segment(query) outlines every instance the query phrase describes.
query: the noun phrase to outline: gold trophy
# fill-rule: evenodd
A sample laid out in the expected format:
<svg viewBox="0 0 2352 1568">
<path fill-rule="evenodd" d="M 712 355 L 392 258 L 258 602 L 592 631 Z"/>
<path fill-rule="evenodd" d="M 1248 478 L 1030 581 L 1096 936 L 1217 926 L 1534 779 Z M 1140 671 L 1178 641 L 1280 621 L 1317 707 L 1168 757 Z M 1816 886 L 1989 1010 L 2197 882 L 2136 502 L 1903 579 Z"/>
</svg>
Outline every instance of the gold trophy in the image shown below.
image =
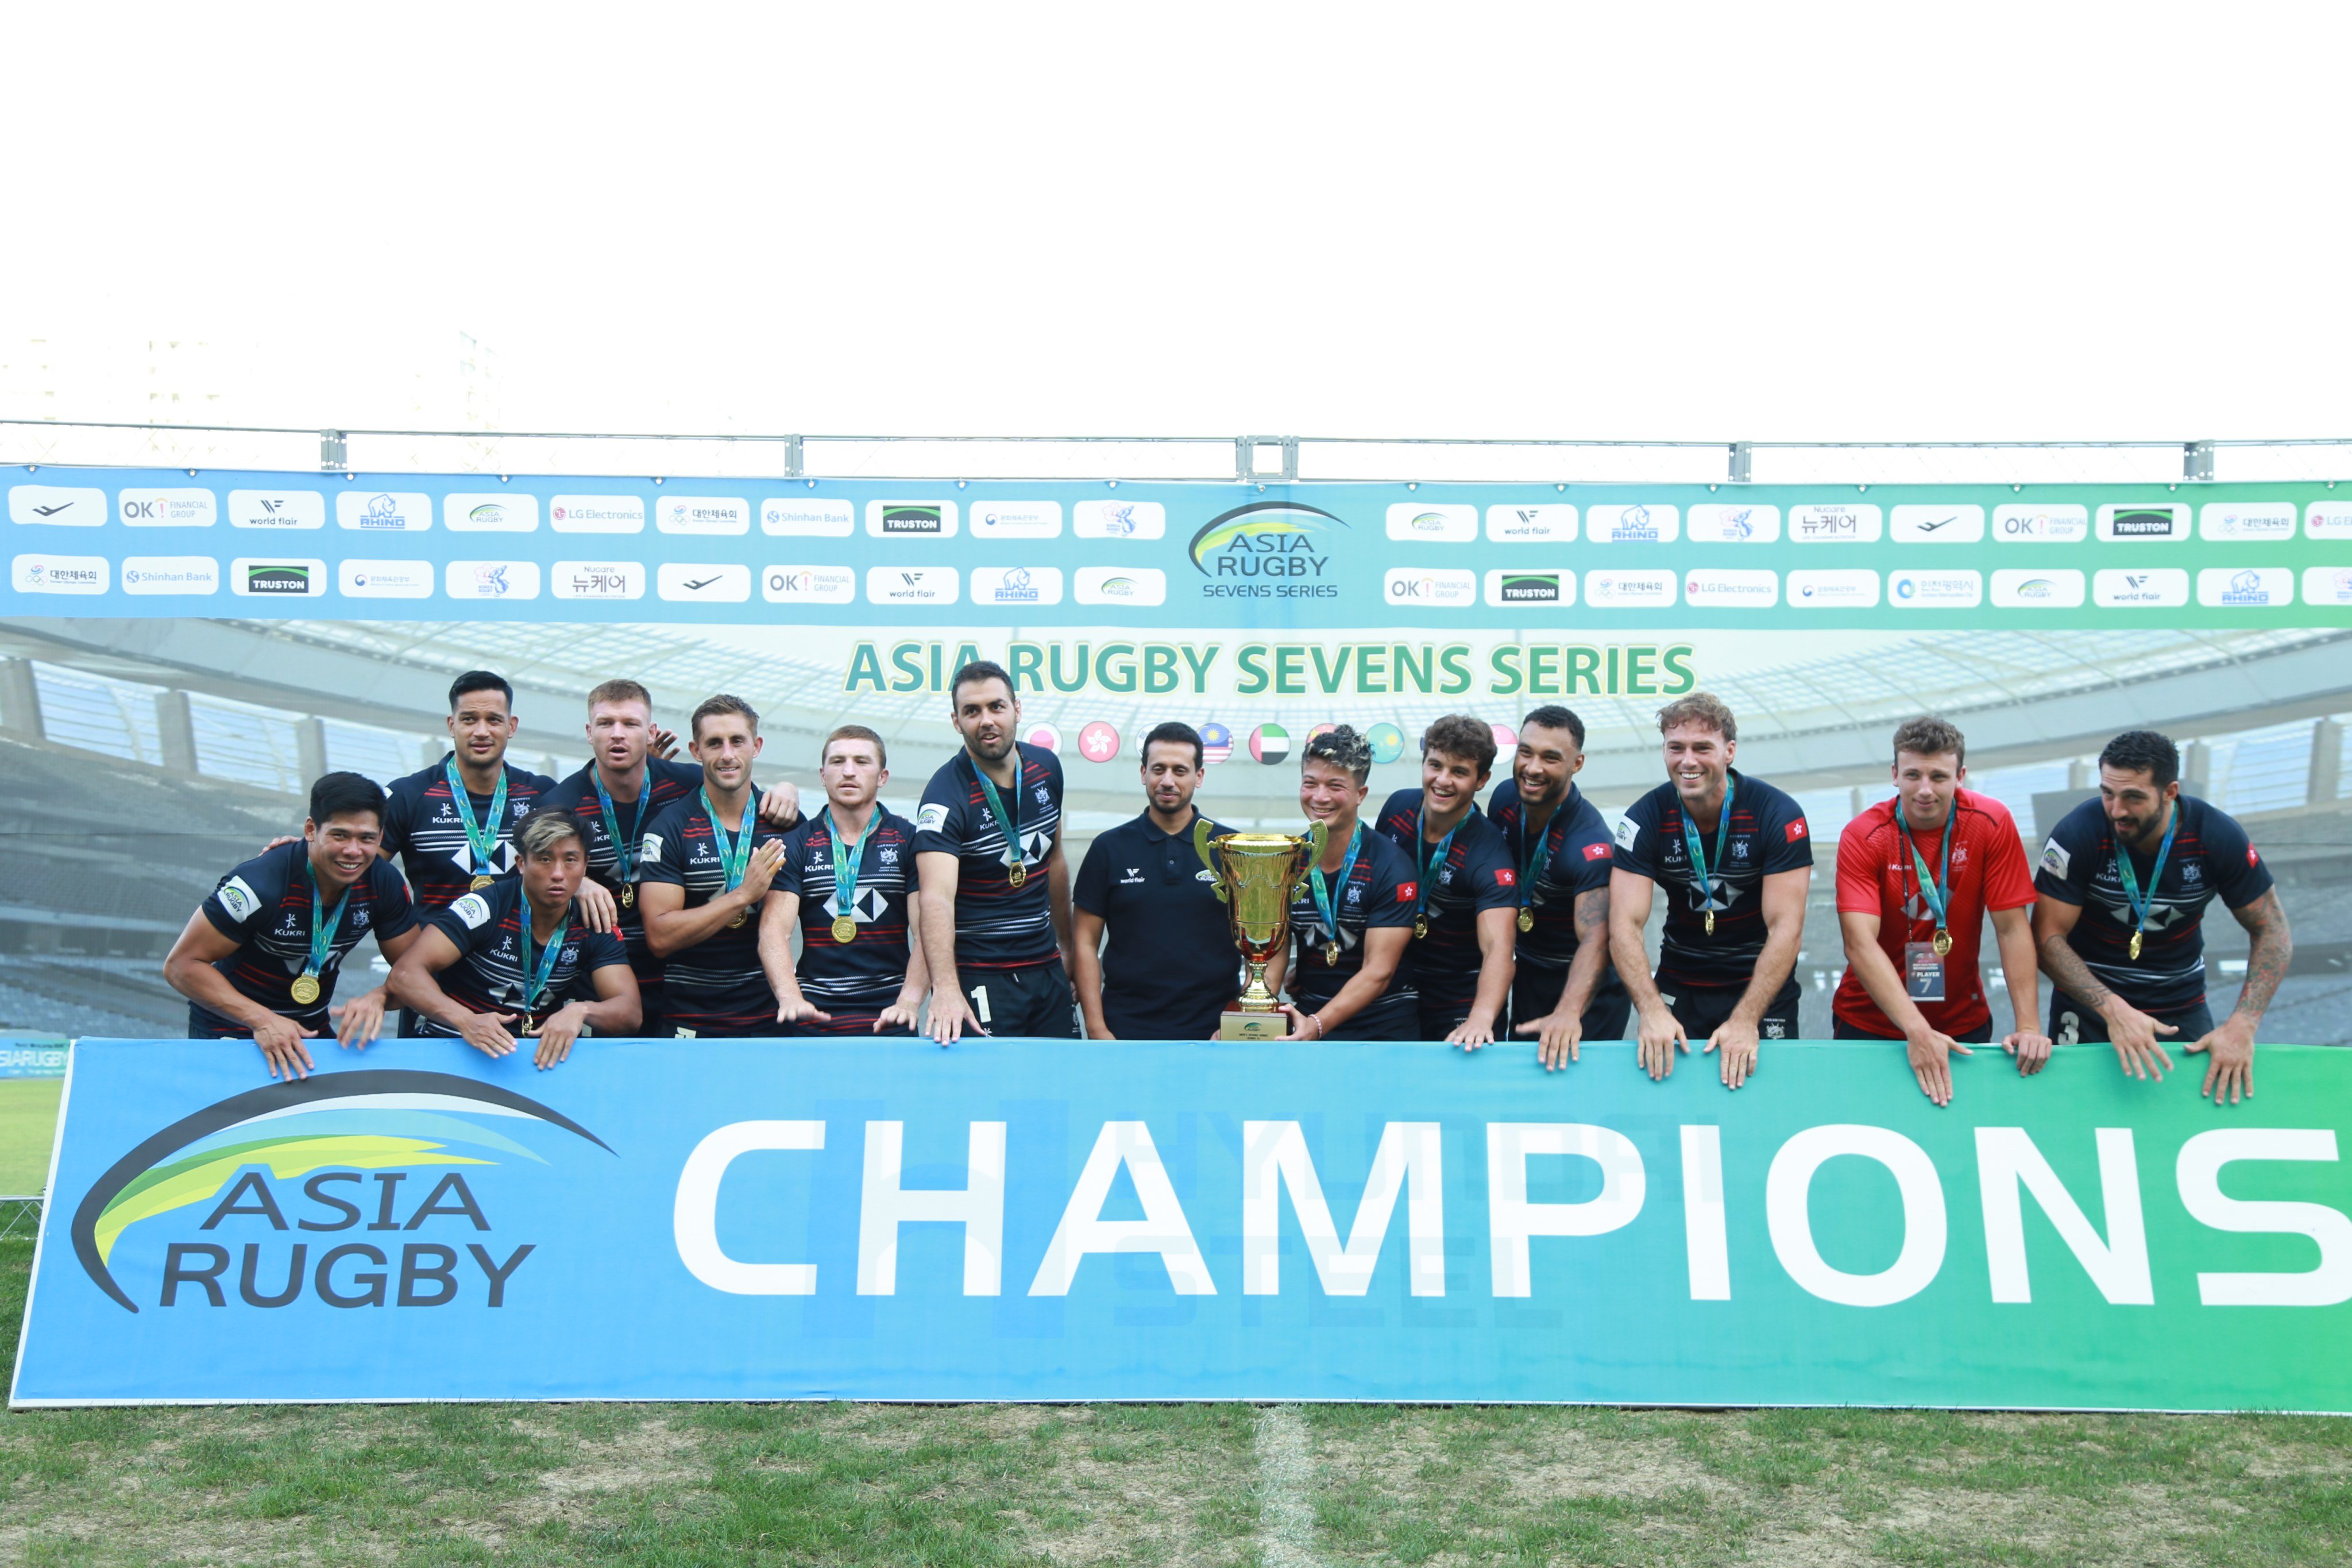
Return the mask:
<svg viewBox="0 0 2352 1568">
<path fill-rule="evenodd" d="M 1212 838 L 1207 820 L 1196 819 L 1193 845 L 1203 865 L 1217 874 L 1214 887 L 1218 899 L 1227 906 L 1235 942 L 1247 964 L 1248 981 L 1236 1006 L 1223 1013 L 1219 1037 L 1227 1041 L 1282 1039 L 1287 1034 L 1287 1021 L 1265 983 L 1266 964 L 1288 940 L 1289 909 L 1303 876 L 1321 857 L 1326 839 L 1325 826 L 1315 822 L 1306 837 L 1276 834 L 1228 834 Z"/>
</svg>

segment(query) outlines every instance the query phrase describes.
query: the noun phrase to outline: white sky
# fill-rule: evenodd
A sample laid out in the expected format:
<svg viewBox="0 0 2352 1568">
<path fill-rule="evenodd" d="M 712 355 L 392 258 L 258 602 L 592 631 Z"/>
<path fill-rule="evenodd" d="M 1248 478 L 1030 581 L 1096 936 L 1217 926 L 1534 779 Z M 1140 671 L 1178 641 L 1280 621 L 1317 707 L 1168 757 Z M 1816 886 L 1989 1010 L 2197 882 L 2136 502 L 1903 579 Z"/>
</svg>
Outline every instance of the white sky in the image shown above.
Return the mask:
<svg viewBox="0 0 2352 1568">
<path fill-rule="evenodd" d="M 371 369 L 338 335 L 467 330 L 498 348 L 507 427 L 1017 433 L 1298 433 L 1790 438 L 2029 438 L 2352 434 L 2344 175 L 2352 10 L 2318 6 L 2052 5 L 1228 6 L 393 7 L 13 8 L 0 109 L 10 240 L 0 247 L 0 341 L 49 332 L 197 335 L 257 345 L 269 403 L 239 417 L 352 423 Z"/>
</svg>

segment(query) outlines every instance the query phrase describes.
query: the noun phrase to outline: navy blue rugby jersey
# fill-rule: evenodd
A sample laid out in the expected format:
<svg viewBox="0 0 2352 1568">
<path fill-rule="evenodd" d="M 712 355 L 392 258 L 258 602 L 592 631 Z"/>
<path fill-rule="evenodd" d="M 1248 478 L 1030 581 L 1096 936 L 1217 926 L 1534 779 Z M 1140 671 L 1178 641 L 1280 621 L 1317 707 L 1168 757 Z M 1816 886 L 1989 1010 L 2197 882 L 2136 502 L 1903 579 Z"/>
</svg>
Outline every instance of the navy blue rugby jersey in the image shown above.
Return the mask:
<svg viewBox="0 0 2352 1568">
<path fill-rule="evenodd" d="M 1414 921 L 1419 890 L 1413 862 L 1385 836 L 1360 823 L 1361 847 L 1344 884 L 1327 888 L 1335 906 L 1339 952 L 1337 963 L 1327 963 L 1326 952 L 1335 934 L 1324 921 L 1308 876 L 1290 909 L 1294 949 L 1286 983 L 1295 1004 L 1310 1013 L 1335 996 L 1363 967 L 1362 942 L 1367 929 L 1404 928 L 1409 931 Z M 1383 997 L 1413 997 L 1409 958 L 1400 964 Z"/>
<path fill-rule="evenodd" d="M 1476 936 L 1476 915 L 1488 910 L 1517 908 L 1517 876 L 1503 833 L 1474 805 L 1454 831 L 1443 864 L 1430 863 L 1435 847 L 1422 842 L 1419 820 L 1423 791 L 1409 788 L 1393 793 L 1380 811 L 1377 828 L 1415 866 L 1424 896 L 1428 934 L 1412 942 L 1405 963 L 1407 976 L 1425 1006 L 1464 1006 L 1475 1001 L 1482 961 Z"/>
<path fill-rule="evenodd" d="M 378 857 L 349 889 L 330 950 L 319 973 L 320 996 L 308 1008 L 293 1002 L 289 989 L 309 963 L 312 932 L 312 882 L 306 843 L 298 840 L 268 850 L 229 871 L 199 907 L 215 929 L 240 944 L 236 953 L 214 965 L 240 994 L 284 1016 L 310 1021 L 324 1017 L 334 995 L 341 961 L 364 937 L 397 938 L 417 923 L 406 889 L 392 865 Z M 210 1020 L 230 1029 L 240 1026 L 199 1008 Z M 324 910 L 332 913 L 336 898 L 325 896 Z"/>
<path fill-rule="evenodd" d="M 561 781 L 550 793 L 546 804 L 572 811 L 582 826 L 590 876 L 619 900 L 624 889 L 613 841 L 606 830 L 593 774 L 593 762 Z M 645 782 L 636 801 L 613 800 L 614 818 L 624 841 L 634 848 L 642 843 L 645 828 L 661 811 L 680 799 L 692 797 L 704 781 L 699 764 L 649 757 Z M 642 910 L 632 904 L 620 907 L 618 927 L 641 984 L 659 983 L 662 967 L 645 944 Z"/>
<path fill-rule="evenodd" d="M 2273 886 L 2273 879 L 2240 823 L 2208 803 L 2184 794 L 2177 798 L 2179 824 L 2159 882 L 2150 889 L 2155 854 L 2131 851 L 2134 873 L 2150 907 L 2140 957 L 2129 958 L 2129 941 L 2137 925 L 2117 867 L 2116 837 L 2099 799 L 2085 800 L 2059 821 L 2045 843 L 2034 880 L 2038 895 L 2082 908 L 2067 942 L 2095 976 L 2134 1007 L 2151 1014 L 2182 1010 L 2202 1001 L 2207 989 L 2201 924 L 2206 907 L 2217 895 L 2233 910 L 2252 903 Z"/>
<path fill-rule="evenodd" d="M 1608 889 L 1614 863 L 1614 833 L 1598 808 L 1571 783 L 1568 795 L 1545 824 L 1539 850 L 1527 842 L 1525 810 L 1514 779 L 1506 779 L 1492 791 L 1487 807 L 1490 818 L 1502 829 L 1512 863 L 1517 868 L 1534 925 L 1517 935 L 1516 955 L 1519 963 L 1562 971 L 1570 965 L 1580 944 L 1574 924 L 1574 904 L 1582 894 Z M 1605 961 L 1596 997 L 1622 985 L 1612 963 Z"/>
<path fill-rule="evenodd" d="M 390 783 L 381 845 L 384 856 L 399 858 L 416 902 L 429 910 L 444 908 L 469 889 L 477 875 L 502 876 L 518 869 L 510 837 L 513 826 L 555 788 L 552 779 L 504 763 L 508 793 L 505 819 L 494 825 L 499 838 L 495 853 L 486 860 L 477 858 L 457 811 L 446 773 L 445 761 Z M 474 822 L 484 823 L 493 797 L 467 791 Z"/>
<path fill-rule="evenodd" d="M 1768 936 L 1760 901 L 1764 876 L 1811 867 L 1811 848 L 1807 820 L 1793 799 L 1773 785 L 1734 770 L 1730 822 L 1719 867 L 1713 830 L 1698 835 L 1707 863 L 1707 887 L 1701 889 L 1684 840 L 1682 806 L 1674 783 L 1663 784 L 1631 805 L 1617 830 L 1614 866 L 1656 882 L 1666 897 L 1666 915 L 1656 981 L 1664 989 L 1744 987 L 1748 984 Z M 1712 936 L 1706 931 L 1706 915 L 1716 916 Z"/>
<path fill-rule="evenodd" d="M 759 908 L 752 906 L 741 926 L 725 927 L 694 946 L 670 954 L 664 964 L 664 1023 L 697 1029 L 773 1022 L 777 1005 L 758 953 Z M 666 807 L 646 825 L 639 862 L 640 885 L 663 883 L 685 889 L 684 908 L 698 909 L 726 891 L 725 873 L 713 829 L 698 791 Z M 753 848 L 787 837 L 758 820 L 759 785 L 751 785 L 741 821 L 754 832 Z M 730 844 L 737 842 L 738 831 L 729 832 Z"/>
<path fill-rule="evenodd" d="M 522 924 L 530 916 L 520 878 L 507 878 L 479 891 L 464 893 L 445 909 L 430 912 L 425 919 L 457 946 L 460 957 L 435 977 L 444 994 L 471 1012 L 516 1014 L 510 1033 L 534 1029 L 564 1004 L 595 1000 L 594 970 L 627 964 L 626 954 L 617 937 L 591 931 L 576 901 L 571 906 L 557 962 L 527 1021 L 523 1021 L 526 978 Z M 452 1036 L 458 1032 L 419 1013 L 416 1026 L 421 1036 Z"/>
<path fill-rule="evenodd" d="M 954 910 L 957 967 L 965 971 L 1023 968 L 1057 961 L 1058 948 L 1051 921 L 1045 862 L 1059 834 L 1064 790 L 1063 769 L 1052 751 L 1016 742 L 1022 766 L 1018 791 L 1002 796 L 1013 816 L 1026 881 L 1017 889 L 1008 880 L 1013 852 L 988 805 L 968 752 L 961 752 L 933 775 L 924 792 L 916 820 L 916 851 L 953 854 L 961 862 Z"/>
<path fill-rule="evenodd" d="M 803 949 L 794 970 L 803 995 L 821 1011 L 874 1012 L 894 1004 L 903 987 L 911 955 L 908 933 L 911 898 L 917 888 L 914 824 L 877 806 L 858 850 L 855 900 L 846 912 L 840 907 L 835 878 L 833 822 L 824 809 L 784 834 L 785 856 L 772 891 L 797 895 Z M 857 923 L 856 936 L 846 944 L 835 941 L 831 925 L 845 911 Z"/>
</svg>

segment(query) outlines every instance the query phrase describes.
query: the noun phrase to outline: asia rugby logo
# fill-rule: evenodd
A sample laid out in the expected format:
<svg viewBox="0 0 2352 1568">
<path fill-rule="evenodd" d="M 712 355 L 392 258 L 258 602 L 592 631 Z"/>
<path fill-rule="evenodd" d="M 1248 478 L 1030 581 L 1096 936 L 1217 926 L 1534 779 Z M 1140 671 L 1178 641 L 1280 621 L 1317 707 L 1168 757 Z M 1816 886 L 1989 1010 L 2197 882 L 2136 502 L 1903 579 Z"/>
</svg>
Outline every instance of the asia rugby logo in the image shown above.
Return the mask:
<svg viewBox="0 0 2352 1568">
<path fill-rule="evenodd" d="M 140 1310 L 110 1270 L 114 1249 L 129 1227 L 229 1194 L 214 1211 L 213 1220 L 236 1213 L 279 1216 L 278 1202 L 255 1166 L 280 1183 L 309 1177 L 302 1194 L 350 1216 L 332 1226 L 304 1223 L 306 1230 L 340 1230 L 356 1225 L 360 1206 L 352 1198 L 325 1196 L 323 1184 L 338 1173 L 356 1188 L 359 1172 L 449 1167 L 440 1182 L 416 1204 L 405 1228 L 434 1214 L 462 1215 L 488 1228 L 461 1172 L 518 1160 L 548 1163 L 520 1138 L 533 1129 L 560 1129 L 613 1154 L 609 1145 L 560 1111 L 513 1091 L 452 1075 L 415 1069 L 343 1071 L 265 1086 L 216 1102 L 158 1131 L 118 1160 L 84 1194 L 68 1228 L 75 1255 L 94 1284 L 129 1312 Z M 198 1286 L 216 1299 L 228 1259 L 225 1246 L 174 1244 L 166 1263 L 165 1305 L 175 1284 Z M 478 1244 L 470 1249 L 491 1283 L 490 1299 L 497 1305 L 506 1280 L 530 1249 L 528 1243 L 500 1264 Z M 303 1244 L 297 1242 L 288 1273 L 294 1291 L 302 1285 Z M 327 1296 L 329 1269 L 342 1248 L 334 1248 L 318 1264 L 318 1289 Z M 380 1209 L 390 1211 L 399 1176 L 381 1177 Z M 420 1277 L 457 1289 L 446 1269 L 425 1268 Z M 209 1255 L 210 1270 L 184 1267 L 190 1253 Z M 372 1267 L 388 1266 L 380 1249 L 361 1246 Z M 253 1259 L 247 1258 L 245 1286 L 251 1300 Z M 387 1214 L 369 1229 L 392 1229 Z M 412 1271 L 403 1258 L 404 1296 Z"/>
<path fill-rule="evenodd" d="M 1189 546 L 1190 560 L 1202 575 L 1217 579 L 1282 578 L 1321 578 L 1328 568 L 1333 528 L 1348 529 L 1346 521 L 1320 508 L 1292 501 L 1261 501 L 1234 509 L 1213 519 L 1193 535 Z"/>
</svg>

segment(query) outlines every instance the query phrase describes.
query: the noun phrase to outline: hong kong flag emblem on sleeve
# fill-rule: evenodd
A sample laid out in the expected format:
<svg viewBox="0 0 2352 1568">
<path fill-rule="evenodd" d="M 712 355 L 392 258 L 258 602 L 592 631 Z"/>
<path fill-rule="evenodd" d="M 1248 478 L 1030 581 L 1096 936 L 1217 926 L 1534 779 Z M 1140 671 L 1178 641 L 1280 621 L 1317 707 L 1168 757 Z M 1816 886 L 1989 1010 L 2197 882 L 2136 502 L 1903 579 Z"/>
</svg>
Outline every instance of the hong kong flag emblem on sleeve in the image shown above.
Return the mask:
<svg viewBox="0 0 2352 1568">
<path fill-rule="evenodd" d="M 1787 841 L 1793 843 L 1807 837 L 1807 824 L 1802 818 L 1788 823 L 1786 829 Z"/>
<path fill-rule="evenodd" d="M 1415 880 L 1398 883 L 1397 897 L 1399 903 L 1415 903 L 1418 899 L 1418 885 Z"/>
<path fill-rule="evenodd" d="M 1496 868 L 1496 879 L 1498 886 L 1511 887 L 1516 885 L 1516 871 L 1508 867 Z"/>
</svg>

